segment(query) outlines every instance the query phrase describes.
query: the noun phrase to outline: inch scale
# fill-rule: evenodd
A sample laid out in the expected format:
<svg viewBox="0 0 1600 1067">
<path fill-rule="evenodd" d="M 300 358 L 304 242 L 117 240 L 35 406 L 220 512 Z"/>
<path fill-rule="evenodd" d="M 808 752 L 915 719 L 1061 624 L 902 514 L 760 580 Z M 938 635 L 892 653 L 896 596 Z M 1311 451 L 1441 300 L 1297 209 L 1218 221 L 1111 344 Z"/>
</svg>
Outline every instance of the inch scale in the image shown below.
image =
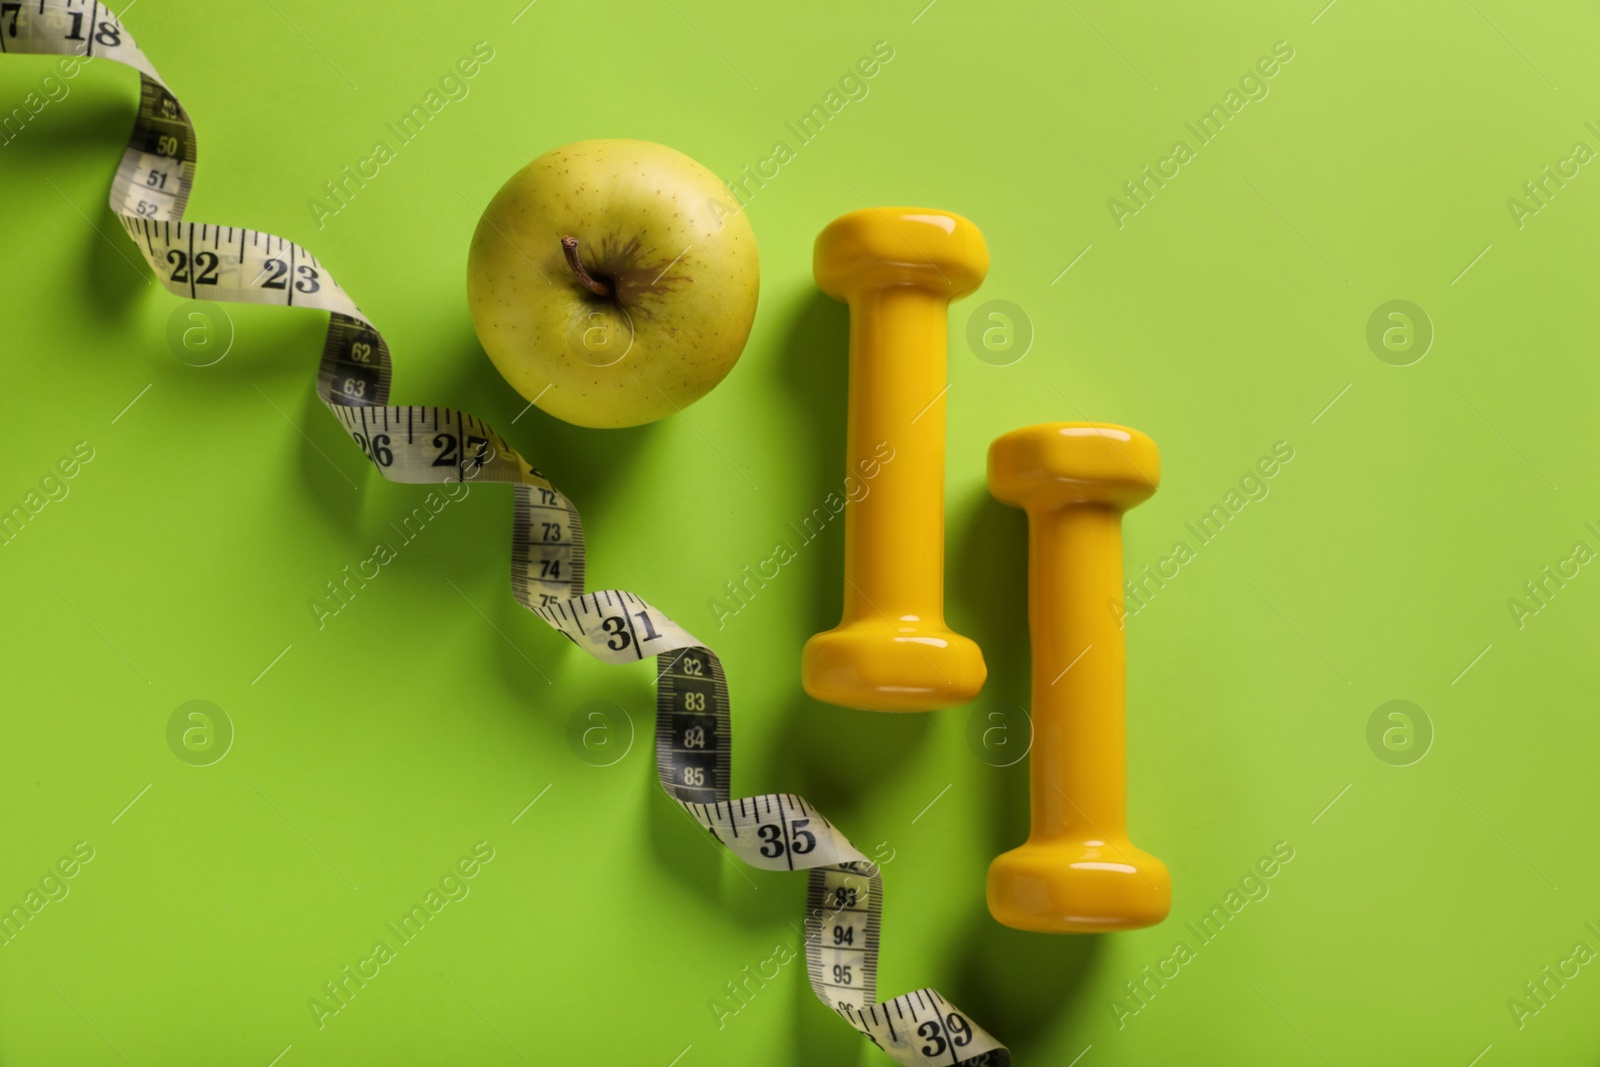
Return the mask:
<svg viewBox="0 0 1600 1067">
<path fill-rule="evenodd" d="M 589 654 L 609 664 L 657 658 L 656 765 L 663 790 L 724 847 L 752 867 L 808 871 L 806 950 L 808 977 L 818 998 L 900 1064 L 1010 1067 L 1010 1053 L 931 988 L 875 1002 L 883 889 L 879 869 L 807 801 L 790 793 L 731 799 L 731 735 L 726 674 L 714 652 L 633 592 L 584 590 L 584 538 L 577 508 L 497 432 L 474 416 L 447 408 L 388 404 L 393 365 L 386 341 L 312 253 L 292 242 L 257 230 L 182 221 L 194 180 L 197 155 L 195 130 L 186 112 L 110 9 L 96 0 L 0 0 L 0 52 L 67 56 L 72 63 L 101 57 L 134 68 L 141 76 L 138 115 L 110 190 L 111 207 L 161 283 L 176 295 L 193 299 L 320 309 L 331 316 L 317 375 L 319 397 L 385 479 L 420 484 L 475 480 L 511 484 L 515 496 L 511 584 L 518 601 Z"/>
</svg>

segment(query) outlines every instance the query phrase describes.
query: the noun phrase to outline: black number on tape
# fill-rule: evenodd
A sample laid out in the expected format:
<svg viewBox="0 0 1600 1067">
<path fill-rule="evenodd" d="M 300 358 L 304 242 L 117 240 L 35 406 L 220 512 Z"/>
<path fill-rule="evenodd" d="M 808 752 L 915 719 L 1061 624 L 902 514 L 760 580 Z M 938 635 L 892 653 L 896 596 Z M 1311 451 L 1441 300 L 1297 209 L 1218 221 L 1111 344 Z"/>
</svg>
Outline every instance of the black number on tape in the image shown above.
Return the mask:
<svg viewBox="0 0 1600 1067">
<path fill-rule="evenodd" d="M 195 271 L 193 283 L 197 285 L 216 285 L 218 281 L 219 256 L 214 252 L 202 251 L 194 255 L 193 267 Z M 184 251 L 176 248 L 168 250 L 166 258 L 172 268 L 169 280 L 175 283 L 190 284 L 189 270 L 190 266 L 189 255 Z"/>
</svg>

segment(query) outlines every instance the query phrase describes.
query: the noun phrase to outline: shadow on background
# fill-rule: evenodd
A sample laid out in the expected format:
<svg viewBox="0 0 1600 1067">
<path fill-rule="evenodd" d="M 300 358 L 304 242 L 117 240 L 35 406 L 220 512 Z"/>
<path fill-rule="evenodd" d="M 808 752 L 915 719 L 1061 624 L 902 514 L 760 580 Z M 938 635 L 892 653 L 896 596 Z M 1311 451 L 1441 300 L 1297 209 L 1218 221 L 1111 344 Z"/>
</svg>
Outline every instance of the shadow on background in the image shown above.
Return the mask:
<svg viewBox="0 0 1600 1067">
<path fill-rule="evenodd" d="M 108 202 L 101 196 L 95 210 L 87 210 L 81 205 L 73 205 L 94 217 L 93 228 L 79 234 L 78 240 L 85 243 L 84 273 L 88 280 L 96 315 L 104 314 L 130 338 L 138 336 L 133 329 L 136 308 L 141 301 L 159 293 L 161 298 L 176 300 L 161 288 L 139 251 L 128 238 L 117 215 L 111 210 Z M 76 215 L 65 201 L 59 204 L 64 212 L 63 227 Z M 112 350 L 108 355 L 119 360 L 127 360 L 129 353 Z"/>
<path fill-rule="evenodd" d="M 994 814 L 988 842 L 991 856 L 1022 843 L 1029 832 L 1028 759 L 1016 757 L 1014 745 L 1030 743 L 1024 713 L 1031 710 L 1029 635 L 1027 613 L 1027 520 L 1024 512 L 1000 503 L 980 490 L 965 508 L 966 521 L 951 531 L 947 546 L 947 573 L 954 577 L 947 594 L 976 625 L 972 636 L 984 651 L 988 675 L 982 693 L 967 714 L 979 720 L 967 722 L 967 741 L 975 756 L 994 767 L 983 779 L 991 794 L 986 809 Z M 987 730 L 989 746 L 982 744 Z"/>
<path fill-rule="evenodd" d="M 960 952 L 959 977 L 950 990 L 941 990 L 964 1012 L 1013 1049 L 1037 1047 L 1062 1019 L 1073 1017 L 1072 1006 L 1091 981 L 1105 947 L 1104 935 L 1053 935 L 1024 932 L 1002 926 L 985 913 L 969 927 Z"/>
<path fill-rule="evenodd" d="M 973 624 L 973 636 L 983 649 L 989 674 L 984 689 L 971 713 L 978 721 L 968 723 L 967 740 L 976 757 L 995 767 L 980 779 L 990 793 L 987 847 L 991 858 L 1024 842 L 1030 830 L 1028 761 L 1012 749 L 1025 723 L 1019 712 L 1031 710 L 1027 572 L 1027 517 L 1023 511 L 1000 503 L 981 488 L 959 508 L 965 519 L 951 529 L 947 547 L 948 597 Z M 947 993 L 960 1007 L 1014 1049 L 1038 1045 L 1059 1020 L 1072 1015 L 1071 1005 L 1090 981 L 1104 947 L 1103 935 L 1060 936 L 1022 932 L 1005 927 L 985 913 L 968 927 L 959 949 L 958 980 Z M 982 742 L 985 729 L 991 730 L 991 744 Z"/>
<path fill-rule="evenodd" d="M 793 1043 L 801 1052 L 796 1062 L 809 1064 L 852 1065 L 859 1063 L 889 1062 L 883 1054 L 878 1052 L 847 1022 L 832 1011 L 816 997 L 805 972 L 804 941 L 800 937 L 794 945 L 800 957 L 792 965 L 802 972 L 793 984 L 793 1007 L 790 1014 L 794 1038 Z"/>
<path fill-rule="evenodd" d="M 571 497 L 581 514 L 596 515 L 608 506 L 658 425 L 605 431 L 573 426 L 527 405 L 500 376 L 469 327 L 458 334 L 438 363 L 451 371 L 445 382 L 427 387 L 431 396 L 419 396 L 416 385 L 397 375 L 391 398 L 394 403 L 440 403 L 482 418 L 564 494 L 574 485 L 579 491 Z M 493 588 L 494 596 L 473 595 L 473 606 L 490 619 L 505 641 L 493 640 L 503 654 L 496 657 L 505 690 L 538 696 L 572 667 L 565 640 L 520 605 L 512 593 L 506 574 L 509 568 L 514 491 L 510 484 L 475 482 L 467 499 L 474 502 L 455 515 L 448 511 L 440 516 L 451 528 L 444 541 L 463 550 L 432 561 L 442 583 L 447 576 L 464 590 Z M 654 668 L 635 671 L 625 693 L 614 696 L 633 713 L 638 743 L 649 749 L 654 712 Z M 560 745 L 568 708 L 537 702 L 530 706 L 545 742 Z M 590 589 L 607 588 L 605 561 L 589 556 L 586 583 Z M 416 484 L 391 508 L 402 511 L 420 504 L 430 487 Z M 489 411 L 508 408 L 521 416 L 489 417 Z M 381 524 L 381 515 L 368 521 Z"/>
<path fill-rule="evenodd" d="M 284 445 L 294 449 L 298 481 L 330 527 L 337 531 L 347 549 L 360 550 L 363 557 L 371 551 L 363 527 L 366 513 L 375 508 L 371 487 L 381 480 L 354 441 L 321 401 L 317 392 L 317 366 L 327 325 L 327 314 L 295 315 L 291 321 L 274 325 L 273 337 L 282 339 L 278 349 L 291 369 L 254 367 L 242 364 L 230 369 L 228 389 L 247 402 L 253 400 L 265 413 L 264 422 Z M 227 367 L 233 356 L 231 352 L 220 364 L 195 370 L 202 373 Z M 388 505 L 396 518 L 407 512 L 397 504 Z M 420 506 L 426 487 L 417 486 L 416 505 Z M 207 389 L 201 389 L 193 400 L 203 405 Z M 395 534 L 378 534 L 378 538 L 396 544 Z M 185 303 L 174 296 L 174 309 Z M 217 382 L 205 381 L 200 386 L 218 386 Z"/>
<path fill-rule="evenodd" d="M 587 521 L 607 512 L 629 480 L 627 476 L 660 428 L 659 422 L 625 429 L 599 430 L 576 426 L 531 407 L 503 379 L 468 326 L 453 341 L 449 357 L 442 362 L 454 372 L 439 392 L 442 398 L 472 398 L 459 406 L 485 420 L 577 507 Z M 478 558 L 473 565 L 503 571 L 509 564 L 513 490 L 508 486 L 486 484 L 474 490 L 498 501 L 491 509 L 494 526 L 478 530 L 472 544 L 482 544 L 485 537 L 498 546 L 488 559 Z M 509 595 L 497 596 L 486 610 L 497 626 L 520 644 L 537 632 L 564 642 Z M 615 588 L 619 583 L 605 558 L 596 558 L 591 548 L 586 563 L 586 585 L 589 590 Z M 637 697 L 630 695 L 624 704 L 646 708 L 649 713 L 640 725 L 654 720 L 654 670 L 637 674 Z M 490 407 L 522 413 L 499 419 L 485 418 L 485 410 Z M 403 384 L 395 391 L 401 402 L 419 402 L 403 391 Z M 517 658 L 503 661 L 517 676 Z M 539 647 L 550 647 L 550 642 L 538 640 Z"/>
<path fill-rule="evenodd" d="M 927 745 L 934 725 L 930 713 L 888 713 L 835 707 L 814 700 L 800 692 L 786 721 L 778 750 L 784 763 L 779 770 L 786 790 L 793 789 L 818 804 L 835 824 L 849 824 L 849 814 L 866 806 L 872 795 L 892 791 L 897 782 L 915 769 L 918 755 Z M 867 848 L 867 842 L 857 842 L 858 847 Z"/>
<path fill-rule="evenodd" d="M 131 329 L 140 301 L 160 290 L 139 251 L 132 244 L 108 201 L 113 167 L 121 158 L 115 153 L 125 144 L 134 119 L 126 104 L 94 101 L 85 106 L 81 101 L 72 108 L 52 108 L 48 121 L 30 121 L 6 146 L 8 169 L 19 175 L 33 173 L 56 188 L 43 202 L 43 208 L 56 222 L 54 229 L 82 247 L 82 275 L 88 286 L 80 301 L 63 303 L 77 314 L 88 314 L 113 323 L 131 339 L 137 336 Z M 104 173 L 105 181 L 94 185 L 93 200 L 56 182 L 52 176 L 87 172 Z M 105 362 L 125 363 L 131 354 L 120 346 L 110 347 L 98 355 Z M 58 294 L 64 302 L 73 294 Z"/>
<path fill-rule="evenodd" d="M 795 441 L 789 455 L 796 461 L 790 470 L 791 484 L 799 488 L 804 510 L 823 505 L 829 492 L 845 493 L 846 459 L 849 313 L 846 305 L 814 290 L 796 304 L 779 358 L 781 375 L 793 407 L 800 412 L 808 435 Z M 806 558 L 805 572 L 817 576 L 799 621 L 808 634 L 833 626 L 839 621 L 843 583 L 844 517 L 841 513 L 808 544 L 791 543 Z M 803 531 L 804 511 L 789 518 Z"/>
<path fill-rule="evenodd" d="M 826 509 L 825 501 L 831 492 L 847 499 L 847 418 L 849 311 L 846 305 L 814 290 L 795 306 L 780 357 L 782 375 L 792 404 L 801 414 L 806 433 L 789 453 L 798 460 L 791 474 L 802 509 L 788 519 L 793 525 L 788 532 L 811 587 L 796 610 L 794 625 L 804 638 L 835 626 L 840 621 L 844 578 L 844 513 L 833 517 L 818 533 L 802 524 L 811 507 Z M 780 781 L 819 803 L 832 819 L 845 821 L 867 794 L 889 787 L 927 742 L 933 722 L 921 714 L 895 715 L 832 707 L 809 698 L 799 684 L 800 646 L 791 652 L 794 694 L 776 754 L 782 765 L 768 765 L 760 780 Z"/>
<path fill-rule="evenodd" d="M 654 780 L 652 790 L 641 791 L 643 814 L 649 825 L 649 840 L 654 862 L 697 893 L 702 901 L 729 904 L 737 890 L 731 889 L 724 892 L 723 864 L 739 864 L 671 798 Z M 634 744 L 648 748 L 651 755 L 647 770 L 635 768 L 639 773 L 647 773 L 654 779 L 656 775 L 653 732 L 643 729 L 643 721 L 636 719 L 636 726 L 641 728 Z M 746 895 L 756 896 L 746 885 Z"/>
</svg>

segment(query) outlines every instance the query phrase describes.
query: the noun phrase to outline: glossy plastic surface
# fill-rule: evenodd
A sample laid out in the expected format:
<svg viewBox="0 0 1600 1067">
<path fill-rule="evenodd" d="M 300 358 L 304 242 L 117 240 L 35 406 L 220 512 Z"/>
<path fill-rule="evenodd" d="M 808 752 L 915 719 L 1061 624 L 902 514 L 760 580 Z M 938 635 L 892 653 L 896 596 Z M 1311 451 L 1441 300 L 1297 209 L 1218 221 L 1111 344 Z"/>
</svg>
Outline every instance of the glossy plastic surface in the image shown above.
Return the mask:
<svg viewBox="0 0 1600 1067">
<path fill-rule="evenodd" d="M 840 625 L 806 642 L 801 673 L 806 691 L 816 699 L 841 706 L 886 711 L 925 711 L 960 704 L 976 697 L 987 675 L 981 652 L 974 642 L 948 629 L 943 618 L 943 580 L 946 351 L 948 302 L 977 288 L 987 271 L 989 258 L 982 235 L 971 222 L 954 214 L 921 208 L 871 208 L 841 216 L 820 233 L 814 249 L 814 274 L 823 291 L 850 304 L 848 472 L 870 478 L 870 491 L 845 509 L 845 601 Z"/>
<path fill-rule="evenodd" d="M 998 438 L 989 449 L 988 481 L 995 498 L 1026 510 L 1029 518 L 1029 613 L 1032 659 L 1031 833 L 1026 843 L 998 857 L 989 869 L 987 894 L 990 911 L 999 922 L 1022 930 L 1063 933 L 1134 929 L 1162 921 L 1171 907 L 1170 876 L 1163 862 L 1132 845 L 1126 833 L 1125 642 L 1119 618 L 1123 595 L 1122 512 L 1148 498 L 1159 484 L 1160 458 L 1155 442 L 1140 432 L 1110 424 L 1056 423 L 1029 427 Z"/>
</svg>

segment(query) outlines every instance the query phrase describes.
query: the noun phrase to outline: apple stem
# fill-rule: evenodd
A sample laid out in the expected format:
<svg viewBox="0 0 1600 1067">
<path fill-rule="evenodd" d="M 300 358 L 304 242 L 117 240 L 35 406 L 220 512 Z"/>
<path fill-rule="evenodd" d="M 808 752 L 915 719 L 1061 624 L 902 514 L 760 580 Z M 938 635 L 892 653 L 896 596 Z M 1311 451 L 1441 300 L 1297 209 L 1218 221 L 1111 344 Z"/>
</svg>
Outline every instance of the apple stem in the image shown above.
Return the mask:
<svg viewBox="0 0 1600 1067">
<path fill-rule="evenodd" d="M 567 264 L 581 285 L 597 296 L 607 298 L 614 296 L 613 286 L 606 281 L 594 278 L 585 268 L 578 257 L 578 238 L 571 236 L 563 236 L 560 240 Z"/>
</svg>

